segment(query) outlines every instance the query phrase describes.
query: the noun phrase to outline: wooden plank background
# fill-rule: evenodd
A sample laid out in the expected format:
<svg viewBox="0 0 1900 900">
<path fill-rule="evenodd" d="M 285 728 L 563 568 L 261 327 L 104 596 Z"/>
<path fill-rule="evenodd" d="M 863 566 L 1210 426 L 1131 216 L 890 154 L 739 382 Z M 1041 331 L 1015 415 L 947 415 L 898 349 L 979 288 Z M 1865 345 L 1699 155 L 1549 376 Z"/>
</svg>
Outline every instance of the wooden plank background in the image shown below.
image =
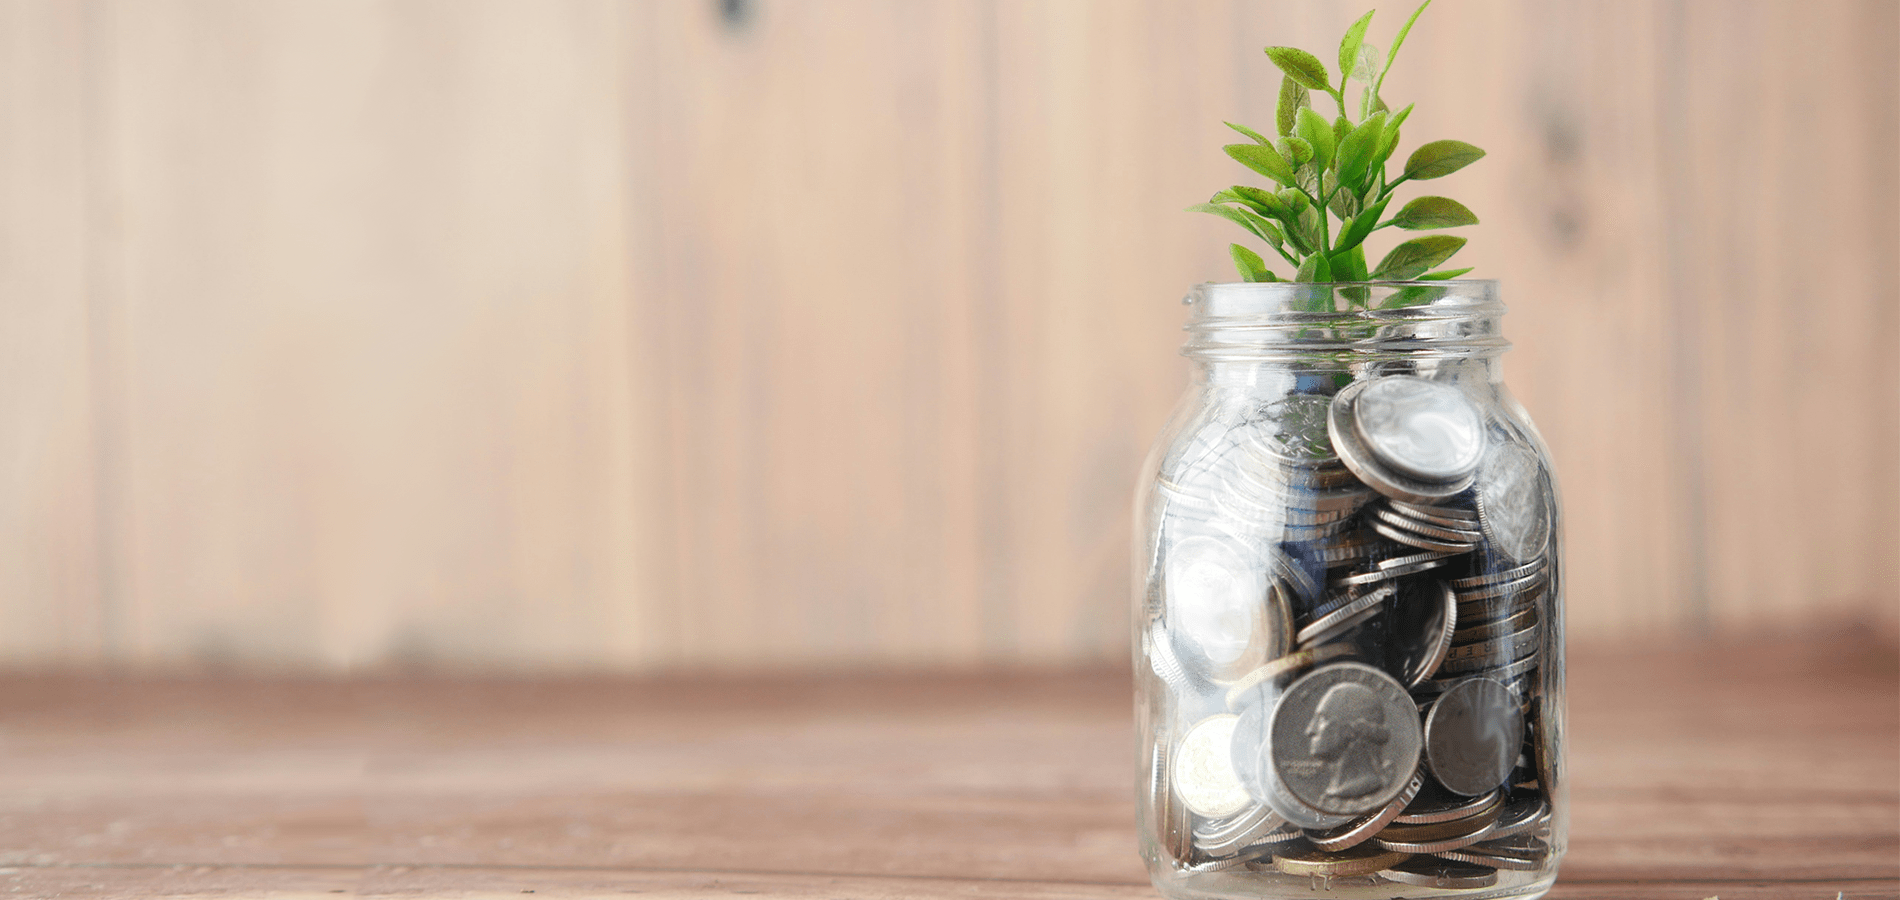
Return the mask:
<svg viewBox="0 0 1900 900">
<path fill-rule="evenodd" d="M 1219 153 L 1223 119 L 1268 123 L 1277 82 L 1262 45 L 1331 46 L 1360 6 L 1327 0 L 750 0 L 351 0 L 4 0 L 0 23 L 0 662 L 16 665 L 622 668 L 1082 663 L 1126 652 L 1127 501 L 1136 466 L 1184 385 L 1177 299 L 1192 282 L 1225 278 L 1229 226 L 1179 211 L 1244 173 Z M 1900 5 L 1892 0 L 1439 0 L 1411 36 L 1386 93 L 1420 103 L 1406 141 L 1461 137 L 1491 156 L 1443 185 L 1485 218 L 1464 258 L 1505 283 L 1510 381 L 1551 442 L 1567 494 L 1573 634 L 1690 633 L 1900 619 L 1900 291 Z M 1383 47 L 1407 9 L 1382 8 L 1370 38 Z"/>
</svg>

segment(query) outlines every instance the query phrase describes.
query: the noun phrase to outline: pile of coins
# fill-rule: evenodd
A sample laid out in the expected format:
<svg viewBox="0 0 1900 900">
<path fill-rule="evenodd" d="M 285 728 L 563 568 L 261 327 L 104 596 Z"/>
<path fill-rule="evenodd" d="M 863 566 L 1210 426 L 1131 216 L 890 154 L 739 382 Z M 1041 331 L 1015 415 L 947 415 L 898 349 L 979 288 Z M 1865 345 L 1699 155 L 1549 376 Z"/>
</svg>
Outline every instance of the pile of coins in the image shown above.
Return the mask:
<svg viewBox="0 0 1900 900">
<path fill-rule="evenodd" d="M 1554 637 L 1546 624 L 1554 575 L 1552 487 L 1526 437 L 1486 414 L 1457 386 L 1408 374 L 1356 381 L 1333 394 L 1297 392 L 1238 414 L 1211 412 L 1188 425 L 1163 464 L 1142 652 L 1172 699 L 1170 721 L 1157 727 L 1151 786 L 1157 840 L 1179 869 L 1193 873 L 1238 870 L 1333 878 L 1365 876 L 1401 884 L 1445 888 L 1490 887 L 1503 871 L 1538 871 L 1551 864 L 1549 794 L 1556 768 L 1538 723 L 1539 668 Z"/>
</svg>

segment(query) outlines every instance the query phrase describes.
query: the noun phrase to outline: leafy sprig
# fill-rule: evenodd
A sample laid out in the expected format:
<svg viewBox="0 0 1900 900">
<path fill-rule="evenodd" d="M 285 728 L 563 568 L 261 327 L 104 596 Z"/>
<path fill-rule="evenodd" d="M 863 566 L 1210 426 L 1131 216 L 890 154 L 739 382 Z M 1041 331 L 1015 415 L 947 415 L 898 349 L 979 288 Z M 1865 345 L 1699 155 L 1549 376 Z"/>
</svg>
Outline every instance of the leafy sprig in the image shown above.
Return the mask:
<svg viewBox="0 0 1900 900">
<path fill-rule="evenodd" d="M 1229 156 L 1267 179 L 1269 186 L 1235 185 L 1188 209 L 1220 216 L 1240 225 L 1294 269 L 1292 279 L 1282 278 L 1255 249 L 1231 243 L 1229 253 L 1245 281 L 1354 282 L 1453 279 L 1471 269 L 1437 270 L 1466 243 L 1463 237 L 1437 233 L 1400 242 L 1376 266 L 1368 267 L 1364 241 L 1382 229 L 1433 230 L 1476 224 L 1479 219 L 1460 202 L 1443 196 L 1418 196 L 1384 219 L 1395 189 L 1404 183 L 1445 177 L 1484 157 L 1484 150 L 1462 141 L 1438 140 L 1420 146 L 1409 155 L 1398 177 L 1387 178 L 1387 164 L 1400 141 L 1401 129 L 1413 106 L 1392 113 L 1379 92 L 1401 46 L 1430 0 L 1425 1 L 1398 32 L 1384 59 L 1363 39 L 1374 12 L 1368 12 L 1349 27 L 1339 46 L 1337 85 L 1325 62 L 1309 52 L 1291 47 L 1267 47 L 1265 53 L 1282 72 L 1273 139 L 1241 124 L 1225 123 L 1248 140 L 1223 147 Z M 1312 107 L 1313 94 L 1324 94 L 1336 103 L 1339 115 L 1330 121 Z M 1361 84 L 1356 120 L 1351 114 L 1348 92 L 1354 80 Z"/>
</svg>

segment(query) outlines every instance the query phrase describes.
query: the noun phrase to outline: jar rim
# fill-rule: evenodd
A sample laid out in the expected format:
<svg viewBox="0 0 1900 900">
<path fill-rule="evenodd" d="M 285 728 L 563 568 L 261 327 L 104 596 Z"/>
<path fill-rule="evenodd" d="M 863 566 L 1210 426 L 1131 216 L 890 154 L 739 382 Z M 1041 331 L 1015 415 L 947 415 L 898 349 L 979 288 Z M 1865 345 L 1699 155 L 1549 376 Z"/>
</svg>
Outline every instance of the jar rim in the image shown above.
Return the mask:
<svg viewBox="0 0 1900 900">
<path fill-rule="evenodd" d="M 1359 354 L 1432 354 L 1474 357 L 1499 355 L 1511 346 L 1502 336 L 1500 321 L 1507 308 L 1498 298 L 1498 281 L 1491 279 L 1456 279 L 1440 281 L 1321 283 L 1288 282 L 1206 282 L 1194 286 L 1183 299 L 1193 309 L 1184 328 L 1190 336 L 1182 351 L 1190 357 L 1212 359 L 1267 359 L 1290 353 L 1308 354 L 1317 351 L 1343 351 Z"/>
</svg>

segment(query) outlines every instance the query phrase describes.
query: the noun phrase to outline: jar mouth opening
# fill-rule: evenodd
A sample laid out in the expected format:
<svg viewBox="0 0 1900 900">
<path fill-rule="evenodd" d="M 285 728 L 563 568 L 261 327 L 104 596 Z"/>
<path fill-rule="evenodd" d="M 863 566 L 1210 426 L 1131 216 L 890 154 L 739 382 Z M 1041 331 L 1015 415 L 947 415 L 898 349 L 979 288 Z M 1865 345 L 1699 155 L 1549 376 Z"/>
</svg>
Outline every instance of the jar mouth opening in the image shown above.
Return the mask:
<svg viewBox="0 0 1900 900">
<path fill-rule="evenodd" d="M 1511 344 L 1502 337 L 1501 320 L 1507 309 L 1498 298 L 1498 281 L 1487 279 L 1352 283 L 1202 283 L 1190 290 L 1183 302 L 1191 308 L 1183 354 L 1205 359 L 1269 359 L 1331 351 L 1354 353 L 1482 357 L 1502 354 Z"/>
</svg>

